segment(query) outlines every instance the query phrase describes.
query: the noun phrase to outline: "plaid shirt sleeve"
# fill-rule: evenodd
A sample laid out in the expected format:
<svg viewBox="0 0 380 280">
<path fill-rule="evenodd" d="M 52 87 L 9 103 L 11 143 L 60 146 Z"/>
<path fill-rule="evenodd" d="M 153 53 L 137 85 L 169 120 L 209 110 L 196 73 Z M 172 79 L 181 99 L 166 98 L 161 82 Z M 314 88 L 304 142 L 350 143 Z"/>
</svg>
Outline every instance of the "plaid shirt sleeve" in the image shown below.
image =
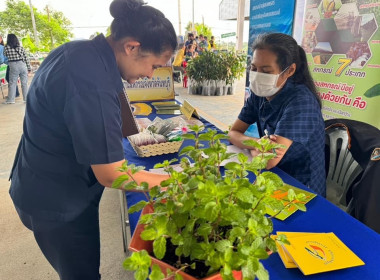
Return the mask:
<svg viewBox="0 0 380 280">
<path fill-rule="evenodd" d="M 26 64 L 28 71 L 31 71 L 31 67 L 29 59 L 27 56 L 23 47 L 12 48 L 8 46 L 5 46 L 4 53 L 4 55 L 8 58 L 8 62 L 9 61 L 21 60 Z"/>
</svg>

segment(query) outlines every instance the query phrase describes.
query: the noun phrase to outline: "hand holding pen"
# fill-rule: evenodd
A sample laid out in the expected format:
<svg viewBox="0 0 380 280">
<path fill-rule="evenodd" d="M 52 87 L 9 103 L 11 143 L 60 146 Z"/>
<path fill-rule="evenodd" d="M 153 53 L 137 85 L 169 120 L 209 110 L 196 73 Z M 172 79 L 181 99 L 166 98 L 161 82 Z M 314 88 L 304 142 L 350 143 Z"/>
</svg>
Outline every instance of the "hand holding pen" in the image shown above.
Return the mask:
<svg viewBox="0 0 380 280">
<path fill-rule="evenodd" d="M 266 129 L 264 129 L 265 137 L 266 137 L 270 140 L 274 141 L 274 143 L 277 139 L 277 138 L 276 136 L 272 134 L 273 135 L 269 135 L 268 130 Z M 273 147 L 272 152 L 276 155 L 277 155 L 276 151 Z"/>
</svg>

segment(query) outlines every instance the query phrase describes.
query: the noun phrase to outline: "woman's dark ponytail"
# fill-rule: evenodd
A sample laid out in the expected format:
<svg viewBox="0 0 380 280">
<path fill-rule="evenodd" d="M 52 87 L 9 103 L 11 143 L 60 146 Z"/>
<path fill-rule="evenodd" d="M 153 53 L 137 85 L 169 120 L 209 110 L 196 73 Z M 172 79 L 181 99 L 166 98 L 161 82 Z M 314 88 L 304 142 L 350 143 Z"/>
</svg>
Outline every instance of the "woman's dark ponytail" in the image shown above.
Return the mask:
<svg viewBox="0 0 380 280">
<path fill-rule="evenodd" d="M 277 63 L 282 71 L 289 67 L 292 63 L 296 63 L 296 71 L 292 77 L 295 83 L 302 84 L 306 85 L 309 89 L 315 96 L 320 106 L 321 106 L 321 100 L 318 94 L 313 80 L 310 73 L 307 62 L 306 54 L 302 47 L 299 46 L 293 37 L 282 33 L 267 33 L 263 34 L 260 34 L 253 43 L 252 50 L 261 49 L 267 49 L 276 54 L 277 58 Z"/>
<path fill-rule="evenodd" d="M 296 72 L 294 75 L 294 79 L 296 83 L 302 83 L 306 85 L 315 95 L 320 106 L 322 105 L 321 100 L 319 94 L 318 94 L 313 80 L 311 76 L 307 62 L 307 59 L 306 54 L 304 50 L 301 46 L 298 45 L 299 60 L 299 64 L 297 64 L 297 67 Z"/>
<path fill-rule="evenodd" d="M 177 40 L 175 31 L 173 26 L 163 13 L 153 7 L 146 5 L 142 0 L 114 0 L 110 6 L 110 13 L 114 18 L 111 24 L 111 35 L 113 39 L 117 41 L 123 38 L 129 37 L 134 39 L 140 43 L 142 51 L 150 52 L 158 55 L 167 50 L 174 51 L 177 47 Z"/>
</svg>

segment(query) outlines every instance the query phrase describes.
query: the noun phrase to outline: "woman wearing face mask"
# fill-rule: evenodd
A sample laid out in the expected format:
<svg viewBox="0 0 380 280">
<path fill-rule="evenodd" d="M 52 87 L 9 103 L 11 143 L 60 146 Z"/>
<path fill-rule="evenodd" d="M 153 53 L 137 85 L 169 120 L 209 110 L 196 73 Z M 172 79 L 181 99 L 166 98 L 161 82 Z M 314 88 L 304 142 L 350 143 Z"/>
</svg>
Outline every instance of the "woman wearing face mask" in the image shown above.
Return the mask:
<svg viewBox="0 0 380 280">
<path fill-rule="evenodd" d="M 165 65 L 177 47 L 177 39 L 172 23 L 158 10 L 145 4 L 140 0 L 114 0 L 110 6 L 110 13 L 114 18 L 111 25 L 111 34 L 106 38 L 102 33 L 91 40 L 72 41 L 53 50 L 38 69 L 30 87 L 26 108 L 23 133 L 12 171 L 10 194 L 21 220 L 33 233 L 38 245 L 46 258 L 63 280 L 92 280 L 99 279 L 100 251 L 98 206 L 105 186 L 110 188 L 113 181 L 122 174 L 116 170 L 124 161 L 124 155 L 119 95 L 123 90 L 122 78 L 132 84 L 141 77 L 151 77 L 155 68 Z M 153 174 L 146 171 L 140 171 L 133 175 L 138 182 L 145 181 L 153 187 L 169 177 L 166 175 Z"/>
<path fill-rule="evenodd" d="M 271 140 L 286 145 L 287 149 L 277 149 L 275 158 L 269 161 L 267 169 L 277 166 L 319 194 L 325 196 L 326 191 L 325 180 L 324 147 L 325 140 L 324 123 L 321 112 L 321 103 L 309 71 L 305 52 L 292 37 L 281 33 L 271 33 L 258 36 L 253 45 L 253 54 L 250 75 L 250 87 L 251 93 L 229 133 L 231 143 L 241 148 L 250 149 L 252 156 L 258 155 L 254 148 L 242 144 L 243 140 L 253 139 L 244 134 L 250 125 L 256 123 L 261 137 L 268 134 Z"/>
</svg>

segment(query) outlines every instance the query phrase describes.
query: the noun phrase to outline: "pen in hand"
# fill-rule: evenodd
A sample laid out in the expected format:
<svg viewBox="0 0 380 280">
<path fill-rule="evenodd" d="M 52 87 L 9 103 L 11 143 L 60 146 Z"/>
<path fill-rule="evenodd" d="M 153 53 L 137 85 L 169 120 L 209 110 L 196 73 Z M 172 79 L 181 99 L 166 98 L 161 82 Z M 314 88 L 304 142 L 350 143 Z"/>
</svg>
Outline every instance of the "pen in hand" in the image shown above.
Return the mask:
<svg viewBox="0 0 380 280">
<path fill-rule="evenodd" d="M 267 129 L 264 129 L 265 136 L 270 140 L 270 137 Z M 276 155 L 277 155 L 276 151 L 273 147 L 272 152 Z"/>
</svg>

